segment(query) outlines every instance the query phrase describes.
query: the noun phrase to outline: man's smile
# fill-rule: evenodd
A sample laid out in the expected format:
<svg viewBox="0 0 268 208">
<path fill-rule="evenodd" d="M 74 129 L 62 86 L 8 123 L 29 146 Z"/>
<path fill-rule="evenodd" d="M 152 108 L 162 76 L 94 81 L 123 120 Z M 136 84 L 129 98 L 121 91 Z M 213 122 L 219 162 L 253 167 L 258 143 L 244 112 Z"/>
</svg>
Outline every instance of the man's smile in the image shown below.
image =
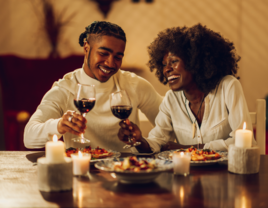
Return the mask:
<svg viewBox="0 0 268 208">
<path fill-rule="evenodd" d="M 114 70 L 112 69 L 108 69 L 102 66 L 99 66 L 99 68 L 103 73 L 108 74 L 112 73 Z"/>
</svg>

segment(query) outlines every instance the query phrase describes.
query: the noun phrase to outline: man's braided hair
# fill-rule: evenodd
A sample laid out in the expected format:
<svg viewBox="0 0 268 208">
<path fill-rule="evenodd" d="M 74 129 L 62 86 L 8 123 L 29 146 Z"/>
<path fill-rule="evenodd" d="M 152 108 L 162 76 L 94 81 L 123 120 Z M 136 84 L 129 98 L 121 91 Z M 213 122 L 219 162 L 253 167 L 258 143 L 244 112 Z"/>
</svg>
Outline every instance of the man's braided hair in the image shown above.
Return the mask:
<svg viewBox="0 0 268 208">
<path fill-rule="evenodd" d="M 122 41 L 126 42 L 126 38 L 125 33 L 120 26 L 117 25 L 109 22 L 103 21 L 95 21 L 87 27 L 85 28 L 85 32 L 81 33 L 80 37 L 79 38 L 79 43 L 81 47 L 83 47 L 85 41 L 89 42 L 90 36 L 91 34 L 97 35 L 97 37 L 106 35 L 107 36 L 112 36 L 119 39 L 124 40 Z"/>
</svg>

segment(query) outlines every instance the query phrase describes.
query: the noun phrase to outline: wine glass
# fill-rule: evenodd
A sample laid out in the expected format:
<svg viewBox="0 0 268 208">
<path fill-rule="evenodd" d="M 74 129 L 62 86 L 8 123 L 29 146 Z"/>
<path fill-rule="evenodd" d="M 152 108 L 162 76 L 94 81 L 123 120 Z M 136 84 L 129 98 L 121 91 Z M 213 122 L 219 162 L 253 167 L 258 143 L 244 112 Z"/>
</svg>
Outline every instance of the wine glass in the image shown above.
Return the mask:
<svg viewBox="0 0 268 208">
<path fill-rule="evenodd" d="M 95 96 L 96 95 L 95 90 L 95 86 L 93 85 L 77 84 L 76 87 L 74 97 L 74 104 L 83 117 L 85 117 L 88 112 L 91 111 L 95 104 L 96 99 Z M 82 143 L 90 143 L 90 140 L 85 138 L 83 134 L 81 134 L 80 137 L 71 139 L 75 142 Z"/>
<path fill-rule="evenodd" d="M 131 102 L 127 93 L 125 90 L 120 90 L 110 95 L 110 104 L 111 110 L 114 116 L 120 119 L 124 120 L 128 118 L 132 111 L 132 107 Z M 128 138 L 128 142 L 132 144 L 130 145 L 125 145 L 123 148 L 125 149 L 134 146 L 140 145 L 140 142 L 133 143 L 131 134 Z"/>
</svg>

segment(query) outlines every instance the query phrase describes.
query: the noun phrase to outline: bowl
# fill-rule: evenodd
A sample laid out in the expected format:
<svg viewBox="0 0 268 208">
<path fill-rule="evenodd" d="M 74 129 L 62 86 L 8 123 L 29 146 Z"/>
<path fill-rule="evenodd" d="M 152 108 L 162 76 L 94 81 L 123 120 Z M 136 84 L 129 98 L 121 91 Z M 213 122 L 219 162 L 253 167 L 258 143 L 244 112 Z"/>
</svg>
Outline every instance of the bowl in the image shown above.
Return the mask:
<svg viewBox="0 0 268 208">
<path fill-rule="evenodd" d="M 142 170 L 138 172 L 133 171 L 129 170 L 121 171 L 117 171 L 113 169 L 115 162 L 120 162 L 124 160 L 124 158 L 115 158 L 112 160 L 105 160 L 97 162 L 95 165 L 96 168 L 104 171 L 112 173 L 112 176 L 114 176 L 122 183 L 147 183 L 151 182 L 156 178 L 163 172 L 171 170 L 173 168 L 173 164 L 172 161 L 163 160 L 150 158 L 136 158 L 139 160 L 145 160 L 148 162 L 152 162 L 150 161 L 155 160 L 156 165 L 156 169 L 150 171 Z"/>
</svg>

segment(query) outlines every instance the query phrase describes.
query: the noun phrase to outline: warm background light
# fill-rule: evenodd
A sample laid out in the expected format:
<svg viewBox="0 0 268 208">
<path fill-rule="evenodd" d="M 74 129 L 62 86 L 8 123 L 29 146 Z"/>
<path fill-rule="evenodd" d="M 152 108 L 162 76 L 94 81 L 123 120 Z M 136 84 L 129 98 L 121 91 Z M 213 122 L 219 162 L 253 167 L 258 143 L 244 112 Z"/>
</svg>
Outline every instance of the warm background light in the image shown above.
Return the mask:
<svg viewBox="0 0 268 208">
<path fill-rule="evenodd" d="M 148 60 L 147 47 L 156 36 L 158 32 L 168 27 L 181 26 L 185 25 L 190 26 L 200 22 L 212 29 L 219 32 L 234 42 L 238 52 L 241 56 L 240 69 L 239 73 L 250 112 L 255 110 L 255 100 L 258 98 L 264 98 L 268 93 L 268 84 L 267 80 L 268 70 L 268 62 L 267 55 L 268 41 L 267 37 L 268 33 L 266 25 L 268 18 L 268 5 L 266 1 L 238 0 L 220 0 L 216 1 L 206 0 L 199 1 L 193 0 L 184 1 L 184 0 L 169 1 L 163 0 L 156 0 L 151 3 L 146 3 L 144 0 L 139 3 L 134 3 L 130 0 L 114 1 L 108 14 L 106 19 L 100 11 L 96 2 L 87 0 L 74 1 L 69 0 L 52 1 L 56 11 L 60 14 L 62 13 L 62 21 L 66 20 L 70 17 L 72 17 L 70 21 L 63 27 L 57 47 L 60 56 L 65 57 L 74 54 L 84 55 L 82 49 L 78 43 L 78 37 L 88 24 L 95 20 L 106 20 L 116 23 L 124 29 L 127 35 L 127 46 L 123 63 L 123 67 L 134 67 L 140 69 L 139 74 L 149 80 L 163 96 L 168 89 L 168 86 L 163 86 L 148 69 L 146 65 Z M 51 50 L 51 46 L 48 42 L 46 35 L 42 29 L 43 21 L 43 16 L 41 2 L 36 0 L 24 1 L 10 0 L 8 1 L 1 1 L 1 10 L 0 21 L 2 28 L 0 35 L 0 55 L 5 54 L 14 54 L 24 57 L 33 58 L 38 57 L 46 58 Z"/>
</svg>

